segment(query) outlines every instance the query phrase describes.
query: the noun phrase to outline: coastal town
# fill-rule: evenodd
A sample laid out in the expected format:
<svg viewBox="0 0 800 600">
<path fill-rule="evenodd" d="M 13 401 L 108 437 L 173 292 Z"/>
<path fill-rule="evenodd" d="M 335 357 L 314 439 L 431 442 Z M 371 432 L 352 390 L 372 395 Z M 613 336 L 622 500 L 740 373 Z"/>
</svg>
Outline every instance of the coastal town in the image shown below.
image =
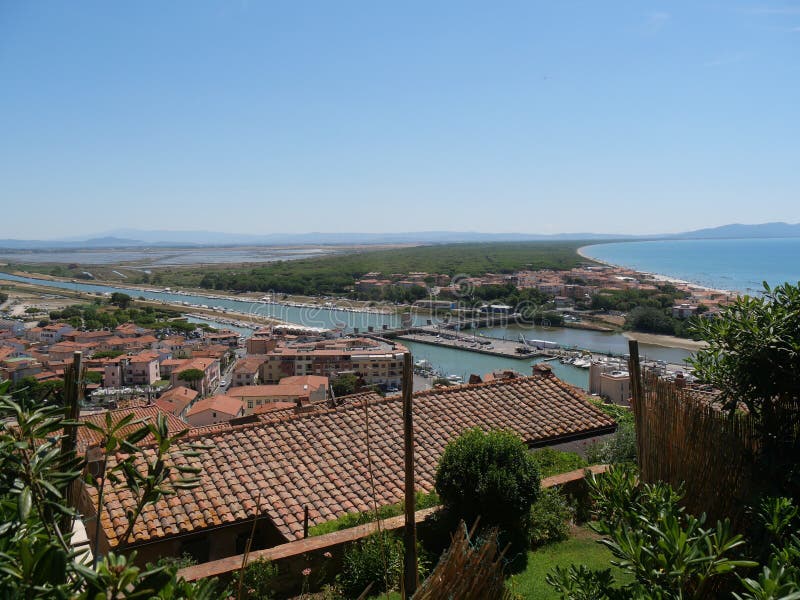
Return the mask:
<svg viewBox="0 0 800 600">
<path fill-rule="evenodd" d="M 712 318 L 736 297 L 732 294 L 608 265 L 588 263 L 566 271 L 542 270 L 452 278 L 420 272 L 396 274 L 367 273 L 355 282 L 354 292 L 368 294 L 389 286 L 424 289 L 427 296 L 404 304 L 363 302 L 348 305 L 335 298 L 288 299 L 276 293 L 245 298 L 252 305 L 285 309 L 341 312 L 394 322 L 354 327 L 322 327 L 236 312 L 221 303 L 242 302 L 241 295 L 199 294 L 194 290 L 115 288 L 114 292 L 48 291 L 48 280 L 3 283 L 0 328 L 0 386 L 21 402 L 49 403 L 62 396 L 76 364 L 82 373 L 79 419 L 91 429 L 78 429 L 77 447 L 91 472 L 110 468 L 99 464 L 103 439 L 96 431 L 116 423 L 162 423 L 166 433 L 182 439 L 164 460 L 203 473 L 196 486 L 154 503 L 131 530 L 125 515 L 131 504 L 120 482 L 100 490 L 84 483 L 76 500 L 76 548 L 90 556 L 136 550 L 136 563 L 186 557 L 196 566 L 185 572 L 188 578 L 226 572 L 225 561 L 238 560 L 248 543 L 262 553 L 308 543 L 309 531 L 354 514 L 368 513 L 376 500 L 387 507 L 403 499 L 403 453 L 392 441 L 403 436 L 401 413 L 410 396 L 417 430 L 415 477 L 418 494 L 433 494 L 436 468 L 448 438 L 471 428 L 514 431 L 530 448 L 544 448 L 579 460 L 629 434 L 617 430 L 634 392 L 629 356 L 593 352 L 519 334 L 518 339 L 500 339 L 477 331 L 520 321 L 519 308 L 494 301 L 476 302 L 481 290 L 533 290 L 545 300 L 544 314 L 561 316 L 561 326 L 600 332 L 625 320 L 623 311 L 598 308 L 598 297 L 619 292 L 662 293 L 666 284 L 680 302 L 662 309 L 676 319 Z M 504 358 L 519 366 L 480 369 L 462 376 L 441 371 L 425 358 L 412 359 L 407 343 Z M 701 395 L 711 392 L 684 365 L 651 358 L 636 364 L 645 374 Z M 581 386 L 563 381 L 554 373 L 554 367 L 588 371 Z M 372 467 L 382 474 L 378 487 L 366 486 L 372 471 L 362 458 L 371 451 Z M 195 447 L 206 447 L 187 463 L 182 454 Z M 134 296 L 138 291 L 156 295 L 161 301 Z"/>
<path fill-rule="evenodd" d="M 406 351 L 403 340 L 510 358 L 542 357 L 588 369 L 593 363 L 615 361 L 618 368 L 602 370 L 624 372 L 622 352 L 614 358 L 520 333 L 505 340 L 469 332 L 472 328 L 525 322 L 517 307 L 493 302 L 476 303 L 472 297 L 476 290 L 535 290 L 544 299 L 536 314 L 541 320 L 554 319 L 563 327 L 609 331 L 626 323 L 624 311 L 603 308 L 606 295 L 622 292 L 659 293 L 667 285 L 676 301 L 664 311 L 675 320 L 688 321 L 697 316 L 712 318 L 737 295 L 620 267 L 588 262 L 569 270 L 548 269 L 466 277 L 416 272 L 401 274 L 368 273 L 354 281 L 354 293 L 367 294 L 389 287 L 424 290 L 425 297 L 406 304 L 365 302 L 350 304 L 327 298 L 292 301 L 277 293 L 266 296 L 250 294 L 253 303 L 288 307 L 403 316 L 396 325 L 337 328 L 314 327 L 272 318 L 260 323 L 250 315 L 212 304 L 221 300 L 243 301 L 242 296 L 207 295 L 209 305 L 178 300 L 170 302 L 200 323 L 204 318 L 220 329 L 182 326 L 182 331 L 154 330 L 128 323 L 109 329 L 88 331 L 79 317 L 64 323 L 48 319 L 47 303 L 32 301 L 49 294 L 34 291 L 30 297 L 6 301 L 0 343 L 2 378 L 16 383 L 29 376 L 40 382 L 59 380 L 75 352 L 81 352 L 94 379 L 87 392 L 107 399 L 134 395 L 132 389 L 152 399 L 165 393 L 193 401 L 238 387 L 260 385 L 278 386 L 284 377 L 327 377 L 326 390 L 332 378 L 345 373 L 357 375 L 360 387 L 376 386 L 384 393 L 396 393 L 401 389 L 399 355 Z M 478 373 L 454 374 L 438 371 L 427 361 L 417 361 L 417 389 L 461 382 Z M 303 383 L 291 380 L 283 391 L 248 400 L 240 396 L 249 412 L 268 397 L 298 399 L 285 391 Z M 683 364 L 667 368 L 671 376 L 691 377 Z M 597 394 L 599 373 L 593 368 L 587 388 Z M 189 382 L 180 378 L 183 371 L 202 372 L 203 376 Z M 188 293 L 168 288 L 162 292 L 178 297 Z M 191 406 L 187 404 L 175 413 L 182 418 Z M 237 331 L 223 329 L 226 323 L 236 326 Z M 654 360 L 654 365 L 667 366 L 666 361 Z M 626 400 L 614 393 L 615 402 Z M 141 290 L 127 289 L 132 295 Z"/>
<path fill-rule="evenodd" d="M 544 300 L 530 322 L 556 320 L 563 327 L 609 331 L 626 323 L 624 311 L 603 308 L 603 298 L 616 292 L 658 293 L 666 283 L 677 301 L 664 311 L 676 320 L 689 320 L 697 315 L 710 319 L 735 298 L 735 294 L 608 265 L 588 263 L 569 270 L 543 270 L 455 277 L 418 272 L 386 275 L 371 272 L 356 280 L 354 290 L 362 293 L 389 286 L 424 289 L 426 297 L 405 305 L 368 303 L 348 305 L 326 299 L 281 300 L 279 294 L 265 296 L 252 295 L 252 302 L 305 309 L 319 308 L 377 315 L 401 314 L 402 320 L 396 325 L 352 327 L 350 332 L 357 336 L 359 329 L 370 338 L 360 338 L 365 356 L 391 355 L 390 349 L 379 350 L 369 345 L 390 343 L 400 347 L 401 339 L 463 350 L 516 358 L 532 356 L 553 357 L 587 368 L 593 360 L 585 360 L 586 348 L 563 348 L 558 343 L 521 333 L 506 340 L 468 333 L 471 328 L 496 324 L 525 323 L 525 317 L 513 306 L 497 303 L 463 303 L 477 290 L 536 290 Z M 180 360 L 214 360 L 217 371 L 236 364 L 236 353 L 229 350 L 245 343 L 239 332 L 225 331 L 210 333 L 197 327 L 194 340 L 168 334 L 156 339 L 152 331 L 129 324 L 110 331 L 80 331 L 81 322 L 61 323 L 42 319 L 34 302 L 10 301 L 7 307 L 3 345 L 4 360 L 15 361 L 5 367 L 5 378 L 15 381 L 30 375 L 41 381 L 56 379 L 73 352 L 115 354 L 89 366 L 103 377 L 93 385 L 107 393 L 136 384 L 151 388 L 158 381 L 175 386 Z M 211 304 L 224 298 L 242 302 L 242 296 L 208 295 L 209 306 L 180 300 L 171 302 L 185 312 L 201 310 L 194 316 L 213 320 L 220 328 L 226 323 L 245 327 L 250 354 L 283 354 L 281 361 L 286 365 L 292 356 L 316 356 L 323 348 L 302 347 L 296 339 L 284 338 L 279 348 L 263 340 L 262 325 L 243 312 L 239 318 L 233 310 Z M 396 391 L 400 389 L 399 372 L 395 364 L 381 381 L 352 361 L 327 372 L 284 372 L 285 376 L 323 374 L 327 377 L 347 371 L 366 374 L 365 385 L 381 385 L 384 390 Z M 279 335 L 302 331 L 307 339 L 342 336 L 344 329 L 330 329 L 268 319 Z M 197 384 L 202 396 L 223 379 L 212 372 Z M 277 385 L 279 377 L 260 366 L 259 381 Z M 431 381 L 437 376 L 446 380 L 450 373 L 436 373 L 420 365 L 419 370 Z M 124 382 L 122 362 L 137 373 L 136 381 Z M 378 336 L 399 339 L 389 342 L 368 341 Z M 209 365 L 199 364 L 188 368 L 206 371 Z M 180 297 L 181 290 L 166 289 L 170 295 Z M 473 373 L 451 378 L 451 383 Z M 340 347 L 323 350 L 342 353 Z M 674 375 L 681 371 L 680 364 L 672 370 Z M 12 321 L 23 316 L 27 322 Z M 251 349 L 260 344 L 260 353 Z"/>
<path fill-rule="evenodd" d="M 0 600 L 800 600 L 800 169 L 796 168 L 800 2 L 363 2 L 4 2 L 0 21 Z"/>
<path fill-rule="evenodd" d="M 597 264 L 593 262 L 568 270 L 547 269 L 532 271 L 520 271 L 510 274 L 498 274 L 488 273 L 481 276 L 457 276 L 453 278 L 447 275 L 419 272 L 385 275 L 378 273 L 368 273 L 355 282 L 355 291 L 364 294 L 388 288 L 412 289 L 418 288 L 424 291 L 427 298 L 415 301 L 416 306 L 437 309 L 447 309 L 454 306 L 453 302 L 435 299 L 440 295 L 456 299 L 465 296 L 473 288 L 510 285 L 517 289 L 534 289 L 551 298 L 555 309 L 565 311 L 581 306 L 589 306 L 593 297 L 612 290 L 636 290 L 656 293 L 662 285 L 669 284 L 684 296 L 683 300 L 672 307 L 672 317 L 683 319 L 705 312 L 712 316 L 721 307 L 731 302 L 738 295 L 728 290 L 717 290 L 688 282 L 653 274 L 643 273 L 620 266 Z M 514 308 L 494 306 L 491 310 L 509 312 Z"/>
</svg>

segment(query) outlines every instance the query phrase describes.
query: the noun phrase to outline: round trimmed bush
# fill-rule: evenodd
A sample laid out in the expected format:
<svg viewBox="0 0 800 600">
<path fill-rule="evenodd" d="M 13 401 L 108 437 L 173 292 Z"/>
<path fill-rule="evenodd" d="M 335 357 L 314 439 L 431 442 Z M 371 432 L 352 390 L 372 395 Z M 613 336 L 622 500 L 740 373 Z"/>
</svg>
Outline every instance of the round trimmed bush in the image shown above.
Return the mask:
<svg viewBox="0 0 800 600">
<path fill-rule="evenodd" d="M 495 526 L 510 533 L 521 533 L 527 530 L 531 506 L 538 497 L 540 488 L 540 476 L 536 460 L 522 440 L 512 433 L 500 431 L 484 432 L 478 428 L 466 432 L 448 444 L 440 460 L 435 481 L 435 488 L 445 507 L 453 516 L 464 520 L 469 528 L 480 515 L 482 526 Z"/>
</svg>

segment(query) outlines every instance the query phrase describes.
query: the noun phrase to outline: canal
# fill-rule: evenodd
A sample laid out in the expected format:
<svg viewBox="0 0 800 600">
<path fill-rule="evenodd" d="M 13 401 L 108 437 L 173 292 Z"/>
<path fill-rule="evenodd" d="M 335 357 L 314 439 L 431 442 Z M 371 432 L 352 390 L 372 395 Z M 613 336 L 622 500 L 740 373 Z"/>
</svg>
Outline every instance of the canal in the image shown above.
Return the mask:
<svg viewBox="0 0 800 600">
<path fill-rule="evenodd" d="M 365 331 L 372 326 L 378 334 L 382 326 L 398 327 L 401 321 L 397 315 L 322 307 L 305 307 L 270 304 L 250 299 L 221 298 L 215 295 L 193 294 L 130 288 L 78 282 L 72 282 L 22 277 L 0 272 L 0 279 L 79 292 L 106 294 L 120 292 L 154 301 L 182 304 L 188 310 L 193 306 L 218 307 L 248 315 L 269 317 L 307 326 Z M 584 349 L 599 353 L 624 354 L 627 350 L 628 340 L 622 334 L 578 329 L 550 327 L 509 325 L 475 330 L 475 334 L 518 340 L 521 334 L 527 339 L 541 339 L 557 342 L 563 346 Z M 472 373 L 483 374 L 498 369 L 513 369 L 529 375 L 531 365 L 541 359 L 519 359 L 496 357 L 413 342 L 405 342 L 416 358 L 429 360 L 436 368 L 450 374 L 456 374 L 466 378 Z M 640 352 L 650 358 L 680 364 L 690 355 L 690 351 L 645 344 L 640 344 Z M 555 373 L 564 380 L 584 388 L 588 387 L 588 370 L 550 361 Z M 423 325 L 431 316 L 414 316 L 414 324 Z M 241 329 L 240 333 L 248 336 L 251 330 Z M 232 328 L 221 323 L 221 327 Z"/>
</svg>

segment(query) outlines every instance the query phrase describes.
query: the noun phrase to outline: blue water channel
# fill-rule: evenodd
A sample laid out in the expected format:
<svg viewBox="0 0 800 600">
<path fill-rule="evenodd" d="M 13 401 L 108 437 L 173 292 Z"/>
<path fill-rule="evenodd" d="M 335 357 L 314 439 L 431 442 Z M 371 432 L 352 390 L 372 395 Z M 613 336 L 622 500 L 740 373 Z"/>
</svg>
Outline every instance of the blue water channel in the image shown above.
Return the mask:
<svg viewBox="0 0 800 600">
<path fill-rule="evenodd" d="M 86 293 L 105 294 L 120 292 L 154 301 L 183 304 L 187 312 L 194 306 L 218 307 L 248 315 L 270 317 L 305 326 L 365 331 L 372 326 L 377 333 L 385 326 L 394 327 L 401 325 L 398 315 L 343 310 L 327 307 L 303 307 L 269 304 L 248 298 L 239 300 L 198 294 L 180 294 L 170 291 L 147 290 L 78 282 L 71 282 L 23 277 L 0 272 L 0 279 Z M 627 339 L 622 334 L 576 329 L 509 325 L 476 330 L 475 334 L 518 340 L 521 333 L 526 339 L 543 339 L 556 342 L 564 346 L 589 350 L 594 352 L 624 354 L 627 350 Z M 490 356 L 461 350 L 410 342 L 406 344 L 418 359 L 427 359 L 437 368 L 447 373 L 468 376 L 473 373 L 482 374 L 498 369 L 511 369 L 530 374 L 530 368 L 538 359 L 519 359 Z M 679 364 L 691 353 L 685 350 L 640 344 L 640 352 L 648 357 Z M 558 376 L 575 385 L 588 388 L 588 374 L 586 370 L 552 361 L 551 365 Z M 414 315 L 413 320 L 415 325 L 424 325 L 432 317 L 424 315 Z M 250 330 L 239 328 L 241 333 L 248 335 Z M 237 319 L 240 315 L 231 314 L 230 318 Z M 212 318 L 206 322 L 214 323 Z"/>
</svg>

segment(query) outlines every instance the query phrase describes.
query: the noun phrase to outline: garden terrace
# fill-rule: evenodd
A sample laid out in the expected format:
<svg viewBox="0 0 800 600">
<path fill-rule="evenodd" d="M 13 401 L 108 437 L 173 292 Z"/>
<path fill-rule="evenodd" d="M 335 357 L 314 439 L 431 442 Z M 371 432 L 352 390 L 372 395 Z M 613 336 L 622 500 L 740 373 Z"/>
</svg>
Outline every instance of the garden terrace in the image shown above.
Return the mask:
<svg viewBox="0 0 800 600">
<path fill-rule="evenodd" d="M 316 573 L 322 572 L 325 567 L 340 566 L 341 556 L 349 545 L 378 531 L 378 523 L 372 522 L 318 536 L 294 541 L 270 548 L 251 552 L 244 562 L 242 554 L 180 569 L 179 575 L 189 581 L 218 576 L 225 581 L 244 565 L 266 559 L 275 564 L 281 574 L 275 582 L 275 592 L 285 594 L 299 591 L 299 575 L 306 567 Z M 558 488 L 567 496 L 579 501 L 585 496 L 585 470 L 581 469 L 542 479 L 541 485 L 543 489 Z M 402 531 L 406 518 L 401 515 L 383 520 L 380 524 L 380 530 L 388 532 Z M 420 530 L 420 534 L 424 534 L 427 519 L 442 507 L 431 507 L 415 512 L 415 522 Z M 596 465 L 586 470 L 599 476 L 609 468 L 604 465 Z M 328 574 L 335 573 L 335 569 Z"/>
<path fill-rule="evenodd" d="M 193 550 L 202 561 L 233 555 L 249 533 L 253 517 L 263 517 L 256 535 L 256 547 L 265 547 L 302 538 L 304 529 L 304 511 L 307 506 L 311 526 L 354 512 L 371 510 L 373 499 L 367 455 L 367 432 L 369 436 L 375 499 L 379 505 L 393 504 L 403 497 L 402 399 L 365 396 L 362 403 L 347 402 L 338 407 L 277 411 L 260 416 L 255 422 L 198 430 L 177 444 L 167 462 L 201 468 L 200 486 L 163 499 L 146 508 L 133 533 L 129 548 L 140 548 L 139 561 Z M 471 428 L 512 430 L 531 446 L 542 446 L 609 433 L 617 427 L 613 419 L 586 401 L 584 392 L 551 376 L 536 376 L 416 393 L 414 397 L 416 481 L 418 491 L 429 492 L 433 487 L 437 464 L 447 442 Z M 126 511 L 134 501 L 129 491 L 108 482 L 100 517 L 102 528 L 101 551 L 115 548 L 127 526 Z M 92 530 L 97 488 L 86 486 L 82 507 Z M 187 457 L 180 452 L 198 443 L 210 448 L 199 456 Z"/>
</svg>

